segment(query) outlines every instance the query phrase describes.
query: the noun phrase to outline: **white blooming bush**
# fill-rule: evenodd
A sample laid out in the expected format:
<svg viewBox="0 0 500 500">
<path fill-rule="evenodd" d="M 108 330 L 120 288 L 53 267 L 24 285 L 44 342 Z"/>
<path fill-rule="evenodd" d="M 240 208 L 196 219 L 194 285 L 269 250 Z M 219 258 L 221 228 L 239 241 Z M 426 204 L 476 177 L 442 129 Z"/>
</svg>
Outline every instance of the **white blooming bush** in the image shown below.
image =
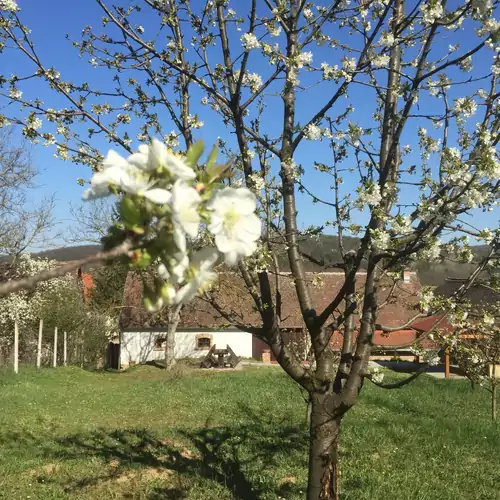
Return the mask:
<svg viewBox="0 0 500 500">
<path fill-rule="evenodd" d="M 113 194 L 120 196 L 119 208 L 120 220 L 110 231 L 105 241 L 106 248 L 111 248 L 130 240 L 128 258 L 133 268 L 142 269 L 152 265 L 156 266 L 158 276 L 153 287 L 145 283 L 145 304 L 149 310 L 157 310 L 165 305 L 180 304 L 190 301 L 196 294 L 205 290 L 216 277 L 214 267 L 222 253 L 227 265 L 232 266 L 255 252 L 261 233 L 261 223 L 256 214 L 257 202 L 255 194 L 246 188 L 235 188 L 222 185 L 221 180 L 230 174 L 229 165 L 216 165 L 217 149 L 213 149 L 202 169 L 196 166 L 204 151 L 203 143 L 199 142 L 189 149 L 185 157 L 170 151 L 165 144 L 153 138 L 151 144 L 139 146 L 139 151 L 125 158 L 111 150 L 104 160 L 102 170 L 94 174 L 83 196 L 85 201 Z M 208 231 L 214 242 L 215 247 L 207 247 L 192 255 L 189 251 L 189 240 L 194 240 L 202 231 Z"/>
<path fill-rule="evenodd" d="M 21 331 L 31 330 L 38 321 L 39 317 L 38 312 L 44 305 L 49 295 L 56 293 L 63 296 L 71 285 L 71 276 L 66 276 L 39 283 L 33 291 L 22 291 L 10 294 L 0 299 L 0 341 L 5 345 L 10 345 L 13 341 L 13 335 L 14 323 L 17 322 Z M 58 265 L 57 261 L 46 259 L 35 259 L 28 253 L 21 255 L 18 261 L 13 268 L 9 270 L 9 278 L 14 279 L 25 277 L 34 276 L 45 270 L 52 269 Z"/>
</svg>

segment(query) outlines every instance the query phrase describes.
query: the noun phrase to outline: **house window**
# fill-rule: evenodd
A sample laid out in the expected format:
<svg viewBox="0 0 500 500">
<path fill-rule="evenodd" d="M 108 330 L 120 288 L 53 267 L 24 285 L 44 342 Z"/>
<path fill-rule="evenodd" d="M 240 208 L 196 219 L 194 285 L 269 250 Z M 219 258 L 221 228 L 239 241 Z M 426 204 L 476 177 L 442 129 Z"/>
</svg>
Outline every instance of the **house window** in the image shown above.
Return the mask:
<svg viewBox="0 0 500 500">
<path fill-rule="evenodd" d="M 163 352 L 166 348 L 166 340 L 167 340 L 165 336 L 159 336 L 155 338 L 154 350 L 158 351 L 159 350 L 163 350 Z"/>
<path fill-rule="evenodd" d="M 196 338 L 196 349 L 201 350 L 210 350 L 210 349 L 212 345 L 212 335 L 203 334 L 201 335 L 197 335 Z"/>
</svg>

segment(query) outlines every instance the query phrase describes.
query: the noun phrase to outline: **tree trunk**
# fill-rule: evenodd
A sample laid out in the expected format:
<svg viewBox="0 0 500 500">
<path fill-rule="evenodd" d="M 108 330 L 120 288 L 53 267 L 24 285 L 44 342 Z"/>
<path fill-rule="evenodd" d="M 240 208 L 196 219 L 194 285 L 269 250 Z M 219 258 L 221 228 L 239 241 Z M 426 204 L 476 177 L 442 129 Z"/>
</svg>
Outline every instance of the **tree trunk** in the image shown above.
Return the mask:
<svg viewBox="0 0 500 500">
<path fill-rule="evenodd" d="M 165 351 L 165 367 L 168 371 L 174 366 L 176 361 L 175 358 L 175 339 L 176 329 L 169 326 L 167 332 L 166 344 Z"/>
<path fill-rule="evenodd" d="M 166 343 L 165 350 L 165 366 L 166 370 L 170 370 L 174 366 L 176 361 L 175 356 L 175 338 L 176 332 L 180 319 L 180 312 L 182 308 L 181 304 L 169 309 L 168 318 L 168 322 Z"/>
<path fill-rule="evenodd" d="M 314 393 L 311 395 L 312 405 L 310 433 L 309 468 L 308 481 L 307 500 L 338 500 L 339 489 L 338 480 L 339 475 L 338 466 L 338 447 L 341 417 L 332 417 L 334 407 L 332 395 L 318 394 Z"/>
</svg>

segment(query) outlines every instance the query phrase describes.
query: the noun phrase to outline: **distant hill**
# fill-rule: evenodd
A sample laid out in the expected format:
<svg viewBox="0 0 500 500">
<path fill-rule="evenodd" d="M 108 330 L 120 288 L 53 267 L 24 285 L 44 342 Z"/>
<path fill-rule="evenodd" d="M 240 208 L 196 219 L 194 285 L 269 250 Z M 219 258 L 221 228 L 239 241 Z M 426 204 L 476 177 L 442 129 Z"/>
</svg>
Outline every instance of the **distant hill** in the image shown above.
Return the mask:
<svg viewBox="0 0 500 500">
<path fill-rule="evenodd" d="M 334 270 L 337 263 L 341 262 L 341 257 L 338 238 L 332 235 L 323 235 L 316 237 L 312 237 L 302 241 L 298 247 L 312 259 L 304 258 L 304 264 L 307 271 Z M 467 278 L 474 269 L 474 265 L 468 264 L 446 262 L 442 263 L 433 263 L 425 261 L 418 261 L 414 267 L 417 272 L 422 285 L 431 286 L 438 286 L 444 283 L 447 278 Z M 83 245 L 77 246 L 63 247 L 32 254 L 37 257 L 53 259 L 64 262 L 82 259 L 95 253 L 100 249 L 100 245 Z M 356 249 L 359 244 L 359 238 L 345 237 L 343 242 L 345 251 Z M 282 271 L 289 270 L 288 261 L 285 254 L 279 256 L 279 266 Z M 488 250 L 489 246 L 474 246 L 473 253 L 478 256 L 484 256 Z M 0 263 L 8 261 L 9 257 L 0 257 Z"/>
</svg>

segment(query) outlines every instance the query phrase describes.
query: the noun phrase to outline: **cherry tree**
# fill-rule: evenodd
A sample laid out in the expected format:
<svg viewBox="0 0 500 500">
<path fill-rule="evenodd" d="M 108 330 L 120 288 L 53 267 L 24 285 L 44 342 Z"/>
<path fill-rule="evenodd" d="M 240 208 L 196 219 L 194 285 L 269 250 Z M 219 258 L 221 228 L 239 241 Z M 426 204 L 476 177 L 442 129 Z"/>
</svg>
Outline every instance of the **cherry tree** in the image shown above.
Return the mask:
<svg viewBox="0 0 500 500">
<path fill-rule="evenodd" d="M 446 320 L 453 328 L 437 329 L 431 335 L 432 339 L 447 349 L 455 361 L 472 383 L 474 388 L 477 384 L 491 393 L 491 409 L 492 421 L 497 419 L 497 389 L 500 382 L 500 334 L 498 318 L 498 298 L 500 290 L 498 280 L 498 273 L 499 261 L 495 258 L 489 261 L 489 266 L 478 279 L 472 292 L 478 294 L 478 298 L 466 296 L 460 300 L 451 302 L 449 298 L 431 293 L 427 293 L 427 300 L 434 312 L 439 312 L 447 309 L 451 311 Z"/>
<path fill-rule="evenodd" d="M 498 78 L 500 73 L 499 24 L 494 15 L 498 0 L 473 0 L 451 6 L 439 0 L 394 0 L 313 2 L 304 0 L 252 0 L 247 4 L 218 0 L 202 3 L 185 0 L 144 0 L 136 3 L 95 0 L 102 12 L 101 27 L 83 26 L 81 39 L 72 41 L 79 57 L 106 77 L 91 83 L 73 79 L 70 67 L 57 69 L 43 59 L 15 1 L 3 0 L 0 21 L 0 48 L 28 61 L 32 69 L 18 75 L 3 75 L 0 96 L 11 104 L 0 123 L 20 125 L 27 140 L 54 148 L 58 158 L 89 166 L 95 172 L 84 198 L 120 194 L 121 221 L 105 237 L 105 251 L 93 259 L 124 256 L 136 267 L 158 265 L 154 287 L 146 286 L 146 305 L 153 311 L 164 305 L 185 303 L 201 290 L 226 320 L 265 339 L 285 372 L 308 392 L 311 406 L 308 500 L 336 498 L 339 432 L 343 417 L 356 403 L 366 379 L 388 388 L 368 367 L 375 329 L 392 330 L 377 323 L 381 279 L 395 277 L 416 260 L 448 259 L 478 264 L 470 278 L 457 290 L 448 309 L 463 296 L 499 250 L 499 241 L 479 221 L 497 206 L 500 169 L 497 147 L 500 135 Z M 303 260 L 313 258 L 299 248 L 301 237 L 319 234 L 325 227 L 337 234 L 345 277 L 342 287 L 320 311 L 313 302 Z M 236 266 L 262 321 L 260 326 L 244 324 L 218 304 L 205 285 L 215 279 L 216 250 L 190 256 L 189 240 L 197 236 L 200 224 L 229 266 Z M 294 281 L 296 295 L 314 356 L 312 367 L 305 367 L 286 344 L 281 327 L 278 252 L 284 248 Z M 215 166 L 215 151 L 204 160 L 197 138 L 213 135 L 213 130 L 221 131 L 216 143 L 224 155 L 233 159 L 233 165 Z M 24 82 L 37 77 L 59 104 L 55 107 L 24 90 Z M 302 230 L 297 206 L 308 202 L 321 207 L 314 225 Z M 469 246 L 469 237 L 490 246 L 486 256 L 477 258 Z M 329 341 L 335 330 L 343 333 L 340 363 Z M 356 250 L 346 252 L 344 242 L 348 236 L 360 237 Z M 103 136 L 118 152 L 105 153 L 98 145 Z M 367 267 L 364 287 L 357 280 L 357 270 Z M 256 205 L 262 221 L 262 232 L 253 216 Z"/>
</svg>

